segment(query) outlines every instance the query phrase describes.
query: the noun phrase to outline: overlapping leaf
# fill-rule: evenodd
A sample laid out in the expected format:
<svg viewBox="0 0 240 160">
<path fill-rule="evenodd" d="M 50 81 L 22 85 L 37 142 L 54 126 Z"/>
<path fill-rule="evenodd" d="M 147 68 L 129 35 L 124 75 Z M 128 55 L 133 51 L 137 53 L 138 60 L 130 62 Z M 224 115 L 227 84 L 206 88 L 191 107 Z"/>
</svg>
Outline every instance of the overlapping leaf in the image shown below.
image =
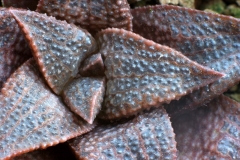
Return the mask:
<svg viewBox="0 0 240 160">
<path fill-rule="evenodd" d="M 40 0 L 38 6 L 37 11 L 42 13 L 46 13 L 57 18 L 58 19 L 65 20 L 70 23 L 73 23 L 82 27 L 86 29 L 93 34 L 98 31 L 111 27 L 118 28 L 122 28 L 128 30 L 132 30 L 132 17 L 130 12 L 130 8 L 127 0 L 92 0 L 88 1 L 84 0 L 74 0 L 69 1 L 63 0 L 62 1 L 56 0 Z"/>
<path fill-rule="evenodd" d="M 39 148 L 45 148 L 59 143 L 80 135 L 92 129 L 96 124 L 91 125 L 86 122 L 68 110 L 57 96 L 52 93 L 41 77 L 40 73 L 37 68 L 35 61 L 31 60 L 23 64 L 20 68 L 15 71 L 4 85 L 0 95 L 0 114 L 0 159 L 4 159 L 30 151 Z"/>
<path fill-rule="evenodd" d="M 105 73 L 107 80 L 107 88 L 103 107 L 100 113 L 102 118 L 119 118 L 123 116 L 127 116 L 132 115 L 144 109 L 159 105 L 159 104 L 169 102 L 172 100 L 177 99 L 193 90 L 212 82 L 216 80 L 222 76 L 222 74 L 203 67 L 192 61 L 191 61 L 180 53 L 172 49 L 165 46 L 162 46 L 146 39 L 129 31 L 117 29 L 106 29 L 98 34 L 98 40 L 100 47 L 100 52 L 103 56 L 105 67 Z"/>
<path fill-rule="evenodd" d="M 176 159 L 176 143 L 174 139 L 175 136 L 173 132 L 169 118 L 166 112 L 163 108 L 164 107 L 160 107 L 146 112 L 125 123 L 117 125 L 105 125 L 99 126 L 91 132 L 80 137 L 74 139 L 70 141 L 70 145 L 79 159 L 161 159 L 165 160 L 169 159 L 173 160 Z"/>
<path fill-rule="evenodd" d="M 195 10 L 172 6 L 155 6 L 153 7 L 145 7 L 132 10 L 133 17 L 133 30 L 141 35 L 158 43 L 169 46 L 181 52 L 189 58 L 199 63 L 212 69 L 226 74 L 227 75 L 212 84 L 195 91 L 179 100 L 180 101 L 174 101 L 165 108 L 171 113 L 186 109 L 195 107 L 210 100 L 211 99 L 221 94 L 240 80 L 240 71 L 239 67 L 240 57 L 240 20 L 226 16 L 219 15 Z"/>
<path fill-rule="evenodd" d="M 70 107 L 72 111 L 79 115 L 85 120 L 89 123 L 92 124 L 101 107 L 103 100 L 105 89 L 105 82 L 104 78 L 93 78 L 85 77 L 87 78 L 82 77 L 74 80 L 64 89 L 63 94 L 63 98 L 65 103 Z"/>
<path fill-rule="evenodd" d="M 107 92 L 104 108 L 101 114 L 101 118 L 118 118 L 134 114 L 145 108 L 157 107 L 124 124 L 103 126 L 99 126 L 95 131 L 70 142 L 78 157 L 98 159 L 102 157 L 116 159 L 176 159 L 176 144 L 170 123 L 165 111 L 159 105 L 180 97 L 204 85 L 201 90 L 195 92 L 168 107 L 169 111 L 176 108 L 183 109 L 202 103 L 202 101 L 191 100 L 203 97 L 204 101 L 217 95 L 239 80 L 238 60 L 239 34 L 239 20 L 222 16 L 218 16 L 197 11 L 165 6 L 159 11 L 161 7 L 133 10 L 139 18 L 135 26 L 139 25 L 142 30 L 150 30 L 146 34 L 154 37 L 157 42 L 168 45 L 183 53 L 198 62 L 215 70 L 226 73 L 226 77 L 208 86 L 204 86 L 219 78 L 221 74 L 205 68 L 191 61 L 174 50 L 156 44 L 132 33 L 121 30 L 113 29 L 102 31 L 99 35 L 99 42 L 106 67 L 106 75 L 108 79 Z M 13 74 L 6 84 L 0 96 L 1 109 L 0 107 L 0 159 L 24 153 L 40 147 L 44 148 L 66 140 L 91 129 L 95 125 L 90 125 L 64 107 L 60 99 L 51 93 L 41 78 L 36 66 L 31 60 Z M 53 18 L 31 12 L 14 10 L 13 12 L 26 34 L 39 65 L 42 66 L 41 71 L 50 75 L 51 79 L 48 83 L 52 86 L 54 91 L 59 94 L 78 72 L 81 61 L 95 51 L 96 45 L 91 46 L 90 41 L 94 41 L 89 34 L 63 22 L 57 21 Z M 179 116 L 173 119 L 176 130 L 179 134 L 177 138 L 179 146 L 179 159 L 239 159 L 239 123 L 239 104 L 222 97 L 207 106 L 192 112 L 188 118 Z M 131 29 L 131 17 L 126 0 L 110 1 L 60 0 L 41 0 L 38 8 L 61 19 L 65 18 L 69 23 L 81 24 L 78 21 L 83 20 L 82 26 L 87 26 L 94 34 L 99 26 L 104 28 L 110 24 Z M 83 108 L 85 119 L 91 123 L 100 108 L 100 101 L 95 94 L 90 95 L 89 93 L 103 93 L 102 89 L 95 91 L 87 90 L 92 81 L 85 83 L 81 88 L 75 80 L 64 93 L 68 103 L 79 104 L 74 106 L 81 106 L 75 93 L 78 89 L 86 98 L 87 105 Z M 102 76 L 103 67 L 100 53 L 88 58 L 80 69 L 83 76 L 98 76 L 98 68 Z M 13 30 L 18 34 L 20 30 L 11 28 L 12 20 L 8 21 L 9 14 L 0 10 L 4 18 L 0 23 L 0 27 L 4 25 L 2 34 L 7 31 L 5 36 L 0 44 L 13 44 L 13 46 L 20 46 L 15 34 L 13 39 L 9 38 Z M 46 151 L 46 158 L 41 151 L 23 155 L 22 159 L 35 159 L 39 157 L 45 159 L 49 158 Z M 86 52 L 76 63 L 71 60 L 79 58 L 79 50 Z M 2 61 L 13 60 L 14 63 L 18 61 L 10 56 Z M 86 46 L 82 48 L 82 41 L 86 41 Z M 155 18 L 160 16 L 161 22 Z M 89 71 L 94 73 L 83 75 Z M 58 80 L 63 81 L 59 86 Z M 8 69 L 3 69 L 4 74 Z M 146 27 L 144 23 L 151 27 Z"/>
<path fill-rule="evenodd" d="M 181 160 L 206 159 L 240 159 L 240 104 L 224 96 L 220 96 L 212 101 L 208 104 L 195 110 L 185 114 L 176 117 L 172 120 L 173 124 L 174 131 L 176 135 L 177 147 L 178 151 L 178 159 Z"/>
<path fill-rule="evenodd" d="M 25 61 L 32 56 L 29 48 L 25 41 L 23 36 L 15 20 L 11 14 L 8 9 L 0 7 L 0 87 L 1 89 L 3 84 L 7 79 L 15 70 L 18 67 Z"/>
<path fill-rule="evenodd" d="M 60 94 L 62 90 L 65 85 L 69 80 L 77 75 L 80 64 L 83 60 L 85 58 L 94 51 L 96 50 L 96 46 L 95 41 L 92 37 L 88 32 L 77 27 L 69 24 L 64 21 L 59 21 L 52 17 L 47 16 L 36 12 L 15 10 L 11 9 L 10 11 L 14 16 L 23 30 L 33 52 L 35 59 L 40 67 L 40 69 L 44 76 L 48 84 L 53 90 L 56 94 Z"/>
<path fill-rule="evenodd" d="M 103 61 L 101 55 L 102 54 L 95 54 L 85 60 L 83 64 L 83 66 L 81 66 L 80 71 L 79 71 L 82 76 L 104 76 L 104 66 Z"/>
</svg>

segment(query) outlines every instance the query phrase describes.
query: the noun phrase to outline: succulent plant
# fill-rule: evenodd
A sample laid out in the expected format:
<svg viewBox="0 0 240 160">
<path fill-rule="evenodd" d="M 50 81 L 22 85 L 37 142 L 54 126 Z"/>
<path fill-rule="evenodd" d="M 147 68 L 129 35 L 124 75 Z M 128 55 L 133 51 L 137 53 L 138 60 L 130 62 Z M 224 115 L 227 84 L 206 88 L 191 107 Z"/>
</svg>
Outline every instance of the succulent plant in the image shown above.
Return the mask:
<svg viewBox="0 0 240 160">
<path fill-rule="evenodd" d="M 2 85 L 0 96 L 0 159 L 59 159 L 54 149 L 38 150 L 47 148 L 63 142 L 71 148 L 77 159 L 240 159 L 240 104 L 221 94 L 240 80 L 240 21 L 234 18 L 190 9 L 165 5 L 161 6 L 153 6 L 130 9 L 126 0 L 107 0 L 95 1 L 73 0 L 40 0 L 36 11 L 13 8 L 0 8 L 0 47 L 1 59 L 0 70 L 1 74 L 0 81 Z"/>
</svg>

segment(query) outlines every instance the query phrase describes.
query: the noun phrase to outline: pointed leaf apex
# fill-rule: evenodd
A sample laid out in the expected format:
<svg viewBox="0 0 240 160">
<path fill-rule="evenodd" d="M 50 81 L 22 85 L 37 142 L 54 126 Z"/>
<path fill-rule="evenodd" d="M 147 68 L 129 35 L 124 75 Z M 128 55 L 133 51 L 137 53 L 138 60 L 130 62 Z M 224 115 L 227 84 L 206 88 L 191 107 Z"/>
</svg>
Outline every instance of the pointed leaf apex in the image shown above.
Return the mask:
<svg viewBox="0 0 240 160">
<path fill-rule="evenodd" d="M 223 74 L 205 67 L 189 59 L 177 51 L 166 46 L 163 46 L 152 41 L 145 39 L 139 35 L 133 33 L 122 29 L 107 29 L 102 31 L 97 35 L 100 46 L 100 53 L 103 55 L 105 67 L 105 72 L 107 80 L 106 99 L 105 97 L 103 108 L 100 113 L 102 118 L 106 119 L 119 118 L 132 115 L 144 109 L 154 106 L 158 106 L 163 103 L 168 103 L 172 100 L 178 99 L 184 95 L 191 92 L 196 89 L 209 84 L 217 80 L 223 76 Z"/>
<path fill-rule="evenodd" d="M 74 80 L 64 89 L 63 94 L 63 98 L 65 103 L 69 106 L 71 110 L 80 116 L 89 123 L 92 124 L 96 116 L 100 110 L 105 90 L 105 79 L 103 78 L 97 78 L 84 77 Z"/>
<path fill-rule="evenodd" d="M 95 51 L 97 47 L 95 41 L 91 35 L 86 31 L 75 26 L 76 25 L 71 25 L 63 21 L 56 20 L 55 18 L 46 16 L 46 15 L 35 12 L 30 11 L 18 10 L 11 9 L 10 11 L 14 16 L 23 30 L 28 41 L 29 45 L 33 52 L 33 55 L 39 66 L 42 73 L 48 84 L 53 90 L 56 94 L 60 94 L 65 85 L 78 73 L 78 69 L 82 61 L 93 52 Z"/>
</svg>

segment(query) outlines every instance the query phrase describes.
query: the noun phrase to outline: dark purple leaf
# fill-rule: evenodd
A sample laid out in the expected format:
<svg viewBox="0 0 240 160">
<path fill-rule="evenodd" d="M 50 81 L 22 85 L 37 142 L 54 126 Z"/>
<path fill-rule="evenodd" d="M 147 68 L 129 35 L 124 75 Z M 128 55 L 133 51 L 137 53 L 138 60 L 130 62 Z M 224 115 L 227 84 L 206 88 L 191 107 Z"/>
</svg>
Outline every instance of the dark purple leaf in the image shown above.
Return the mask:
<svg viewBox="0 0 240 160">
<path fill-rule="evenodd" d="M 122 28 L 128 30 L 132 30 L 132 17 L 130 12 L 130 8 L 127 0 L 90 0 L 92 1 L 80 0 L 70 1 L 64 0 L 58 1 L 60 0 L 40 0 L 38 6 L 37 11 L 42 13 L 46 13 L 57 18 L 58 19 L 65 20 L 69 23 L 73 23 L 81 27 L 86 29 L 93 34 L 102 29 L 105 29 L 111 27 L 118 28 Z"/>
<path fill-rule="evenodd" d="M 213 98 L 221 94 L 240 80 L 240 71 L 239 67 L 240 59 L 240 20 L 231 17 L 189 9 L 173 6 L 158 6 L 139 8 L 132 10 L 133 17 L 133 30 L 141 35 L 158 43 L 169 46 L 181 52 L 189 58 L 199 63 L 212 69 L 226 74 L 227 75 L 212 84 L 195 91 L 192 93 L 182 98 L 178 101 L 174 101 L 169 105 L 166 106 L 168 112 L 172 113 L 187 109 L 196 107 L 201 104 L 207 102 Z"/>
<path fill-rule="evenodd" d="M 67 143 L 63 143 L 52 147 L 50 147 L 46 149 L 42 150 L 38 150 L 23 154 L 19 156 L 13 158 L 10 160 L 76 160 L 76 159 L 72 153 L 68 144 Z"/>
<path fill-rule="evenodd" d="M 65 103 L 69 106 L 72 111 L 79 115 L 85 120 L 89 123 L 92 124 L 101 107 L 105 90 L 105 82 L 104 78 L 96 78 L 82 77 L 84 78 L 79 78 L 74 80 L 64 89 L 63 94 L 63 98 Z"/>
<path fill-rule="evenodd" d="M 35 62 L 31 59 L 25 63 L 13 73 L 4 85 L 0 95 L 0 137 L 0 159 L 5 159 L 40 148 L 44 148 L 55 145 L 59 143 L 64 142 L 71 138 L 78 136 L 91 130 L 97 124 L 90 125 L 82 119 L 71 112 L 67 109 L 59 98 L 54 94 L 50 90 L 41 77 L 40 73 L 37 69 Z"/>
<path fill-rule="evenodd" d="M 208 104 L 188 113 L 183 114 L 179 116 L 174 117 L 172 121 L 174 130 L 176 137 L 178 153 L 178 159 L 181 160 L 204 159 L 240 159 L 240 104 L 223 95 L 213 100 Z"/>
<path fill-rule="evenodd" d="M 34 57 L 40 67 L 40 70 L 43 74 L 48 84 L 53 90 L 56 94 L 60 94 L 63 88 L 69 80 L 77 75 L 80 64 L 86 57 L 96 50 L 96 45 L 95 41 L 89 33 L 79 28 L 74 25 L 71 25 L 63 21 L 56 20 L 55 18 L 46 16 L 46 15 L 35 12 L 27 11 L 23 11 L 11 9 L 10 11 L 14 16 L 23 30 L 33 52 Z"/>
<path fill-rule="evenodd" d="M 174 139 L 175 137 L 169 118 L 166 112 L 163 108 L 164 107 L 160 107 L 146 112 L 125 123 L 116 125 L 102 125 L 97 127 L 91 132 L 82 136 L 76 138 L 70 141 L 70 145 L 79 159 L 153 159 L 158 160 L 156 159 L 172 160 L 176 159 L 176 143 Z"/>
<path fill-rule="evenodd" d="M 15 20 L 11 14 L 8 9 L 0 7 L 0 87 L 1 89 L 3 84 L 11 74 L 24 62 L 29 58 L 31 57 L 31 53 L 29 48 L 25 41 L 23 36 Z"/>
<path fill-rule="evenodd" d="M 191 61 L 180 53 L 168 47 L 157 44 L 129 31 L 117 29 L 106 29 L 98 34 L 98 39 L 100 46 L 100 52 L 103 56 L 105 67 L 105 74 L 107 78 L 107 88 L 103 107 L 100 113 L 101 118 L 107 119 L 118 118 L 132 115 L 142 110 L 153 106 L 157 106 L 162 103 L 167 103 L 174 99 L 178 99 L 182 96 L 202 86 L 205 86 L 223 76 L 218 72 L 216 72 Z"/>
<path fill-rule="evenodd" d="M 10 7 L 21 8 L 33 10 L 36 10 L 38 2 L 38 0 L 2 0 L 2 3 L 4 7 Z"/>
<path fill-rule="evenodd" d="M 104 76 L 104 66 L 103 61 L 101 55 L 102 54 L 95 54 L 85 60 L 83 64 L 84 65 L 80 67 L 80 71 L 79 71 L 82 76 Z"/>
</svg>

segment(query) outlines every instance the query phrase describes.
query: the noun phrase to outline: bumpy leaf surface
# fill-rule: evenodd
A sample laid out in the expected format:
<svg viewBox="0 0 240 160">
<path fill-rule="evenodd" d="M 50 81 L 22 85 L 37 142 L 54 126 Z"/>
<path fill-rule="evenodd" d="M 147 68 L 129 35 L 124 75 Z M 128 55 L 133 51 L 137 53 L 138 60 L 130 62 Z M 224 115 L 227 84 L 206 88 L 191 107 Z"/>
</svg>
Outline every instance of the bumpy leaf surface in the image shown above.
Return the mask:
<svg viewBox="0 0 240 160">
<path fill-rule="evenodd" d="M 95 54 L 85 60 L 83 64 L 83 66 L 81 66 L 80 71 L 79 71 L 82 76 L 104 76 L 104 66 L 103 61 L 101 55 L 102 54 Z"/>
<path fill-rule="evenodd" d="M 226 74 L 227 75 L 212 84 L 193 92 L 193 93 L 182 98 L 178 101 L 174 101 L 169 105 L 166 106 L 167 110 L 171 113 L 175 112 L 179 110 L 183 110 L 194 107 L 215 97 L 221 94 L 240 80 L 240 71 L 239 67 L 240 59 L 240 20 L 233 18 L 216 14 L 172 6 L 156 6 L 152 7 L 139 8 L 132 10 L 133 17 L 133 28 L 134 32 L 141 34 L 141 35 L 158 43 L 169 46 L 181 52 L 189 58 L 199 63 L 212 69 Z M 177 105 L 178 110 L 175 109 Z"/>
<path fill-rule="evenodd" d="M 91 132 L 80 137 L 78 137 L 70 141 L 70 145 L 73 149 L 79 159 L 84 159 L 93 160 L 97 159 L 101 160 L 106 159 L 147 159 L 153 159 L 172 160 L 176 159 L 176 143 L 174 138 L 175 136 L 168 116 L 164 109 L 161 107 L 146 112 L 125 123 L 117 125 L 105 125 L 99 126 Z"/>
<path fill-rule="evenodd" d="M 178 155 L 178 159 L 181 160 L 218 159 L 240 159 L 240 104 L 224 96 L 220 96 L 212 101 L 208 104 L 193 111 L 189 113 L 185 114 L 175 117 L 172 121 L 175 134 L 176 134 L 177 148 L 179 152 Z"/>
<path fill-rule="evenodd" d="M 44 148 L 66 141 L 71 138 L 78 136 L 92 129 L 96 124 L 91 125 L 86 122 L 85 121 L 68 110 L 58 97 L 52 93 L 41 77 L 34 60 L 30 60 L 25 63 L 13 73 L 4 85 L 0 95 L 0 137 L 0 159 L 4 159 L 30 151 L 39 148 Z"/>
<path fill-rule="evenodd" d="M 36 10 L 38 2 L 38 0 L 2 0 L 2 3 L 4 7 L 10 7 L 21 8 L 33 10 Z"/>
<path fill-rule="evenodd" d="M 31 52 L 28 46 L 25 41 L 23 36 L 15 20 L 11 14 L 8 9 L 0 7 L 0 87 L 1 89 L 3 84 L 7 79 L 16 69 L 18 67 L 31 56 Z"/>
<path fill-rule="evenodd" d="M 68 24 L 64 21 L 59 21 L 52 17 L 49 17 L 43 14 L 40 14 L 36 12 L 15 10 L 11 9 L 11 12 L 17 20 L 19 25 L 23 30 L 33 52 L 34 57 L 40 67 L 40 69 L 44 76 L 48 84 L 53 90 L 56 94 L 60 94 L 62 90 L 65 85 L 71 78 L 76 76 L 81 62 L 96 49 L 96 45 L 95 41 L 89 33 L 73 25 Z"/>
<path fill-rule="evenodd" d="M 132 115 L 140 111 L 140 110 L 168 102 L 174 99 L 178 99 L 182 96 L 185 95 L 193 90 L 212 82 L 216 80 L 222 76 L 222 74 L 203 67 L 192 61 L 191 61 L 180 53 L 168 47 L 157 44 L 129 31 L 118 29 L 106 29 L 98 34 L 98 39 L 100 47 L 99 53 L 101 53 L 103 57 L 105 66 L 105 72 L 107 79 L 107 88 L 103 107 L 101 111 L 101 118 L 119 118 L 122 116 L 127 116 Z"/>
<path fill-rule="evenodd" d="M 40 0 L 38 6 L 37 11 L 42 13 L 46 13 L 57 18 L 58 19 L 65 20 L 70 23 L 73 23 L 82 27 L 86 29 L 93 34 L 98 31 L 111 27 L 118 28 L 122 28 L 128 30 L 132 30 L 132 17 L 130 12 L 130 8 L 127 0 L 87 0 L 89 1 L 83 0 L 69 0 L 71 1 L 64 0 L 58 1 L 60 0 Z"/>
<path fill-rule="evenodd" d="M 82 77 L 84 78 L 79 78 L 74 80 L 64 89 L 63 94 L 63 98 L 65 103 L 69 106 L 71 110 L 82 117 L 83 119 L 92 124 L 96 116 L 101 108 L 101 105 L 103 101 L 103 98 L 105 90 L 105 82 L 104 78 L 93 78 L 85 77 L 87 78 Z"/>
</svg>

